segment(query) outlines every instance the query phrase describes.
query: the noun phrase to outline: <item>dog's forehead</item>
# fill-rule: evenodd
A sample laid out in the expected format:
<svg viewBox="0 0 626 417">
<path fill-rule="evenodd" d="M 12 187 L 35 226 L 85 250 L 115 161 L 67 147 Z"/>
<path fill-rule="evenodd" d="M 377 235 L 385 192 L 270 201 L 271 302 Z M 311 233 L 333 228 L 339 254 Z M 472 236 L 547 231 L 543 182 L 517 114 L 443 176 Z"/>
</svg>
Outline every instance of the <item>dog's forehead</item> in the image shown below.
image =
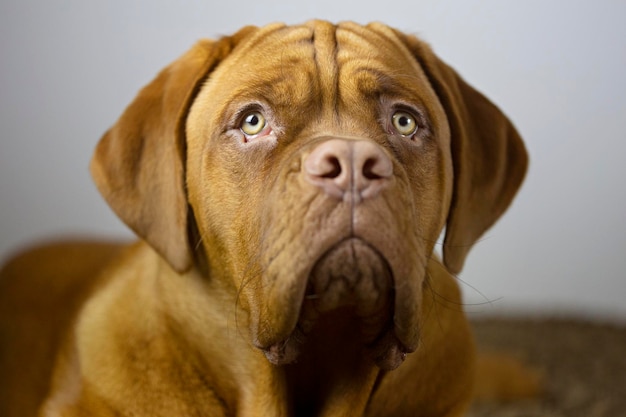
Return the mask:
<svg viewBox="0 0 626 417">
<path fill-rule="evenodd" d="M 388 68 L 413 68 L 415 61 L 392 30 L 383 24 L 373 24 L 364 26 L 351 22 L 343 22 L 336 25 L 325 21 L 314 20 L 301 25 L 290 26 L 282 25 L 269 25 L 260 29 L 240 44 L 236 50 L 239 55 L 243 55 L 261 65 L 273 66 L 279 64 L 287 64 L 295 57 L 312 61 L 324 65 L 341 64 L 343 60 L 358 57 L 366 58 Z"/>
<path fill-rule="evenodd" d="M 214 76 L 221 79 L 222 87 L 226 84 L 231 86 L 230 96 L 254 94 L 279 100 L 291 105 L 304 104 L 314 98 L 336 97 L 340 94 L 339 89 L 348 89 L 355 93 L 370 95 L 384 94 L 422 96 L 428 83 L 417 62 L 390 29 L 382 25 L 364 26 L 353 23 L 341 23 L 336 25 L 322 21 L 313 21 L 297 26 L 271 25 L 260 29 L 241 42 L 219 67 Z"/>
<path fill-rule="evenodd" d="M 438 101 L 423 70 L 415 57 L 411 54 L 406 46 L 390 28 L 381 24 L 372 24 L 364 26 L 349 22 L 338 25 L 336 33 L 337 48 L 336 59 L 339 72 L 339 81 L 341 85 L 348 86 L 345 93 L 356 92 L 360 94 L 397 99 L 404 99 L 408 102 L 423 105 L 429 102 L 434 103 Z M 354 99 L 359 100 L 358 94 Z"/>
</svg>

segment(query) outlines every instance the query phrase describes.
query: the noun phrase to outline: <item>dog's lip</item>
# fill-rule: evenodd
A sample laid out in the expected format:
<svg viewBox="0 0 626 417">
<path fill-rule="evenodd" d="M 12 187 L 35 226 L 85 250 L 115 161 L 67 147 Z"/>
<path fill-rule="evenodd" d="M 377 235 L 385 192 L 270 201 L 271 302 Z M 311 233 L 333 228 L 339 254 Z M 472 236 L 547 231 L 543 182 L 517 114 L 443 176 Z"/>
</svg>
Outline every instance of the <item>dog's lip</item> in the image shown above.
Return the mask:
<svg viewBox="0 0 626 417">
<path fill-rule="evenodd" d="M 383 370 L 392 370 L 398 367 L 404 360 L 407 354 L 416 350 L 417 340 L 411 341 L 410 336 L 415 335 L 417 331 L 403 331 L 406 326 L 406 321 L 398 318 L 396 310 L 398 305 L 406 304 L 406 297 L 398 302 L 395 290 L 391 302 L 390 318 L 382 329 L 365 346 L 374 362 Z M 311 324 L 306 322 L 310 317 L 303 317 L 303 307 L 307 294 L 305 289 L 297 307 L 300 312 L 294 324 L 286 337 L 281 337 L 276 333 L 273 340 L 269 340 L 262 344 L 257 341 L 255 345 L 262 351 L 270 362 L 276 365 L 283 365 L 291 363 L 298 357 L 301 344 L 305 342 Z M 362 241 L 367 245 L 373 248 L 384 261 L 389 270 L 391 285 L 395 286 L 393 266 L 389 264 L 388 260 L 383 253 L 379 251 L 368 242 L 353 236 L 341 240 L 325 253 L 330 252 L 347 241 L 354 240 Z M 308 281 L 304 288 L 308 288 Z M 413 307 L 405 310 L 414 310 Z"/>
<path fill-rule="evenodd" d="M 366 346 L 369 356 L 376 365 L 383 370 L 390 371 L 399 367 L 405 359 L 407 354 L 412 352 L 397 337 L 391 328 L 389 330 L 381 334 L 379 338 L 374 342 Z M 271 363 L 278 366 L 290 364 L 296 360 L 300 352 L 300 346 L 306 338 L 300 327 L 296 327 L 290 337 L 277 343 L 273 344 L 266 348 L 260 348 Z"/>
</svg>

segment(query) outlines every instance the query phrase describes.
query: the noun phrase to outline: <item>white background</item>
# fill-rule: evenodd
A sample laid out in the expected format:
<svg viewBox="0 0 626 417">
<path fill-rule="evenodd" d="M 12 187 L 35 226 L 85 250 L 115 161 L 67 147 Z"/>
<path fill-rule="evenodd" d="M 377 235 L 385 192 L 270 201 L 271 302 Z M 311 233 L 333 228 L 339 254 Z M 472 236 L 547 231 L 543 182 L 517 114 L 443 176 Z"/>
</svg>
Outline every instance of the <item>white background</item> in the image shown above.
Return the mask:
<svg viewBox="0 0 626 417">
<path fill-rule="evenodd" d="M 377 20 L 421 36 L 462 75 L 506 111 L 522 133 L 531 155 L 531 168 L 523 190 L 506 216 L 476 245 L 461 277 L 468 302 L 474 313 L 516 309 L 542 313 L 572 313 L 626 320 L 626 122 L 626 1 L 451 1 L 319 0 L 302 3 L 274 0 L 201 1 L 133 0 L 4 0 L 0 5 L 0 258 L 5 258 L 17 248 L 39 240 L 68 235 L 131 236 L 99 197 L 86 169 L 98 137 L 114 122 L 138 90 L 162 67 L 186 50 L 197 38 L 229 34 L 244 25 L 284 21 L 296 24 L 315 17 L 334 21 L 351 20 L 362 23 Z"/>
</svg>

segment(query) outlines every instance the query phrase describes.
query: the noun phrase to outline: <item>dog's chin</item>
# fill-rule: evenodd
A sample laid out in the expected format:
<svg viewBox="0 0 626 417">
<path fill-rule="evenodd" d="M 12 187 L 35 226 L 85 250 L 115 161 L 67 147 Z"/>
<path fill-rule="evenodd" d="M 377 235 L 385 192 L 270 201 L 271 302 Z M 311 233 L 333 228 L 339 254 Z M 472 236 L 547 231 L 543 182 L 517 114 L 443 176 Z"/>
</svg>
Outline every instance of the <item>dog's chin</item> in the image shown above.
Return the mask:
<svg viewBox="0 0 626 417">
<path fill-rule="evenodd" d="M 309 337 L 317 337 L 325 332 L 313 331 L 320 317 L 326 314 L 337 313 L 348 315 L 350 325 L 358 328 L 359 342 L 372 359 L 381 369 L 388 370 L 397 368 L 404 360 L 407 350 L 395 335 L 393 330 L 394 302 L 394 283 L 393 274 L 389 264 L 380 252 L 363 240 L 356 238 L 351 238 L 340 242 L 320 257 L 312 268 L 297 325 L 288 338 L 267 348 L 264 352 L 269 361 L 278 365 L 288 364 L 296 360 L 303 345 Z"/>
</svg>

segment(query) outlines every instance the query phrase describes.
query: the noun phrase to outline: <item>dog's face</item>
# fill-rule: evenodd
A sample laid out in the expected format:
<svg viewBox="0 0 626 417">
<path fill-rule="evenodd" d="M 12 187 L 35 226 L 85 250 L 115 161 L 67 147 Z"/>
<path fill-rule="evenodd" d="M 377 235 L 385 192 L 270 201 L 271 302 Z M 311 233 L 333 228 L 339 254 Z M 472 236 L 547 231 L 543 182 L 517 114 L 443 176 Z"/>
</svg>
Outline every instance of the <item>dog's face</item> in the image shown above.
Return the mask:
<svg viewBox="0 0 626 417">
<path fill-rule="evenodd" d="M 382 25 L 330 24 L 318 21 L 295 27 L 275 25 L 260 29 L 248 28 L 228 40 L 197 47 L 159 76 L 165 80 L 145 89 L 137 100 L 145 103 L 126 112 L 149 112 L 147 103 L 160 93 L 161 113 L 174 113 L 175 118 L 148 116 L 143 123 L 141 145 L 119 145 L 117 137 L 132 137 L 122 125 L 135 122 L 130 115 L 105 136 L 94 160 L 94 178 L 118 214 L 180 271 L 189 268 L 192 256 L 184 236 L 187 203 L 191 209 L 212 276 L 230 280 L 249 316 L 252 342 L 276 365 L 293 361 L 302 342 L 320 314 L 341 308 L 351 315 L 375 361 L 384 369 L 394 369 L 418 344 L 421 299 L 428 259 L 442 230 L 447 224 L 445 258 L 450 270 L 459 270 L 468 248 L 508 205 L 521 181 L 526 161 L 521 141 L 500 112 L 463 83 L 422 44 Z M 142 202 L 119 196 L 119 186 L 109 185 L 120 177 L 119 171 L 131 172 L 135 188 L 142 187 Z M 132 157 L 131 167 L 110 168 L 116 147 Z M 173 146 L 147 142 L 146 137 L 168 135 Z M 169 213 L 145 207 L 159 197 Z M 124 208 L 120 205 L 141 205 L 144 214 Z M 474 123 L 494 124 L 483 129 Z"/>
<path fill-rule="evenodd" d="M 428 81 L 409 52 L 378 33 L 350 25 L 337 26 L 315 25 L 264 29 L 233 51 L 213 72 L 195 100 L 187 122 L 187 182 L 189 197 L 210 260 L 217 259 L 240 290 L 251 312 L 253 340 L 276 363 L 292 359 L 294 331 L 305 332 L 317 314 L 344 305 L 352 306 L 363 330 L 365 344 L 394 340 L 399 353 L 415 349 L 419 302 L 426 261 L 445 222 L 451 193 L 452 173 L 448 130 L 445 115 Z M 272 53 L 279 43 L 281 52 Z"/>
</svg>

